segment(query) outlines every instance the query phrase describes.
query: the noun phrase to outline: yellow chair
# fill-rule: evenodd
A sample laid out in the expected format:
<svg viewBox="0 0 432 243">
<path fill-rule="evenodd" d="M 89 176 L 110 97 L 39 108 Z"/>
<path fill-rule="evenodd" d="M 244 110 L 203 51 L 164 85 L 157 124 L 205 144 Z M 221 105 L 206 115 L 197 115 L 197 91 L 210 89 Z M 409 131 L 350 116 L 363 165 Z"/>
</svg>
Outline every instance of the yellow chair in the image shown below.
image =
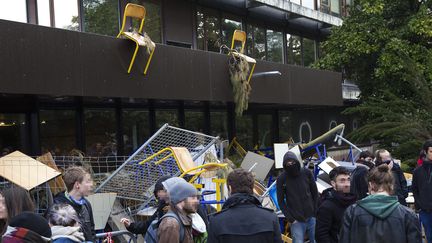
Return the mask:
<svg viewBox="0 0 432 243">
<path fill-rule="evenodd" d="M 148 68 L 153 56 L 154 51 L 156 46 L 155 43 L 148 38 L 146 39 L 144 35 L 143 29 L 145 20 L 146 13 L 146 9 L 142 6 L 136 4 L 128 3 L 125 8 L 121 29 L 117 37 L 118 38 L 122 37 L 122 36 L 135 42 L 136 47 L 129 65 L 128 72 L 129 74 L 134 63 L 139 47 L 140 46 L 145 46 L 151 50 L 150 55 L 147 61 L 144 71 L 144 76 L 147 72 Z M 139 28 L 137 32 L 125 32 L 125 26 L 127 17 L 128 17 L 140 20 L 140 24 Z"/>
<path fill-rule="evenodd" d="M 233 34 L 233 36 L 231 46 L 231 50 L 233 50 L 235 45 L 236 40 L 241 42 L 241 48 L 240 52 L 232 52 L 229 54 L 233 54 L 237 56 L 243 57 L 247 62 L 252 64 L 252 67 L 247 81 L 249 82 L 251 78 L 255 68 L 256 64 L 256 60 L 244 54 L 244 49 L 247 37 L 246 33 L 243 31 L 239 30 L 235 30 Z"/>
<path fill-rule="evenodd" d="M 223 163 L 207 163 L 199 166 L 195 166 L 194 162 L 188 149 L 184 147 L 167 147 L 148 157 L 144 160 L 138 164 L 142 165 L 149 162 L 161 155 L 166 155 L 158 160 L 152 163 L 158 165 L 162 163 L 169 158 L 173 157 L 181 173 L 183 173 L 178 177 L 183 177 L 187 175 L 191 175 L 193 177 L 187 182 L 192 183 L 204 172 L 226 167 L 229 164 Z M 216 197 L 219 202 L 221 199 L 221 189 L 222 184 L 226 183 L 226 179 L 213 179 L 213 182 L 216 183 Z M 194 185 L 198 188 L 202 187 L 199 185 Z M 220 211 L 220 205 L 218 205 L 218 211 Z"/>
</svg>

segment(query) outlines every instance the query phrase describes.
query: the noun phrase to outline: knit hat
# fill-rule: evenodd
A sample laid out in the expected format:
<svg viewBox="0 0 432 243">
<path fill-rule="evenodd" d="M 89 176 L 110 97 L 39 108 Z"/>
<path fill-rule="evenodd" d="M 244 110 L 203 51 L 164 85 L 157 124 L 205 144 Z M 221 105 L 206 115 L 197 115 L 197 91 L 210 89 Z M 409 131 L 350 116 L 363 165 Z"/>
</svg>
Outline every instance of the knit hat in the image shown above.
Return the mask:
<svg viewBox="0 0 432 243">
<path fill-rule="evenodd" d="M 172 177 L 170 176 L 162 176 L 162 177 L 158 179 L 155 185 L 153 193 L 154 193 L 155 197 L 157 197 L 157 192 L 161 190 L 164 190 L 164 185 L 163 187 L 162 182 L 166 181 L 168 179 Z"/>
<path fill-rule="evenodd" d="M 197 191 L 195 187 L 189 183 L 187 182 L 182 178 L 177 177 L 173 177 L 173 178 L 168 179 L 162 183 L 165 189 L 167 190 L 169 197 L 171 203 L 176 204 L 184 200 L 189 197 L 197 196 Z"/>
<path fill-rule="evenodd" d="M 23 212 L 12 218 L 9 225 L 12 227 L 16 227 L 23 228 L 30 230 L 38 234 L 43 237 L 47 238 L 51 238 L 52 233 L 47 220 L 41 216 L 32 212 Z"/>
</svg>

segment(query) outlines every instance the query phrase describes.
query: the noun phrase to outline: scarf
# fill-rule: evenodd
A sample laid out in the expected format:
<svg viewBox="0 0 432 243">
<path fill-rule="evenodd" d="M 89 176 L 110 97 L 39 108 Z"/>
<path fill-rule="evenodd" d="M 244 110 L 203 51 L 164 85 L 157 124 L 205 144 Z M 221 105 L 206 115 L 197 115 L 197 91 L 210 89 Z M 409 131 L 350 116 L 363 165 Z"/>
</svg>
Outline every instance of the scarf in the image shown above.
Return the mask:
<svg viewBox="0 0 432 243">
<path fill-rule="evenodd" d="M 71 240 L 75 242 L 82 242 L 85 240 L 84 235 L 80 230 L 80 227 L 78 226 L 74 227 L 70 226 L 53 226 L 51 227 L 52 235 L 52 240 L 55 240 L 61 238 L 66 238 Z"/>
</svg>

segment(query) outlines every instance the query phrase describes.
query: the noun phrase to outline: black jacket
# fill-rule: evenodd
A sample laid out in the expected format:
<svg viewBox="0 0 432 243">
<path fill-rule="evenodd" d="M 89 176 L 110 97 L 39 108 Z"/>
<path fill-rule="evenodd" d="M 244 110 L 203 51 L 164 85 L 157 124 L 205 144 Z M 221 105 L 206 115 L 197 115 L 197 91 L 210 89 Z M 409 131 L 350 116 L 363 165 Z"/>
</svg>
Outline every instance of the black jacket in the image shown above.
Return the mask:
<svg viewBox="0 0 432 243">
<path fill-rule="evenodd" d="M 54 203 L 62 203 L 71 205 L 75 210 L 81 223 L 81 228 L 83 232 L 86 241 L 90 241 L 95 242 L 96 238 L 95 237 L 95 227 L 92 209 L 90 202 L 86 199 L 84 198 L 85 203 L 82 205 L 79 204 L 67 197 L 65 192 L 61 192 L 56 195 L 54 199 Z"/>
<path fill-rule="evenodd" d="M 357 167 L 352 171 L 350 183 L 350 187 L 351 193 L 352 193 L 357 196 L 355 197 L 359 200 L 363 199 L 363 198 L 367 197 L 368 193 L 368 186 L 367 177 L 369 170 L 367 166 L 359 164 L 357 164 Z"/>
<path fill-rule="evenodd" d="M 208 243 L 259 243 L 282 242 L 280 229 L 278 219 L 272 210 L 263 208 L 257 198 L 251 195 L 240 193 L 235 193 L 225 203 L 222 210 L 210 218 L 208 234 Z"/>
<path fill-rule="evenodd" d="M 408 191 L 407 182 L 402 170 L 399 165 L 393 163 L 392 172 L 394 179 L 394 195 L 398 197 L 398 201 L 403 205 L 407 206 L 406 199 L 408 195 Z"/>
<path fill-rule="evenodd" d="M 336 192 L 332 187 L 323 191 L 321 198 L 322 202 L 318 209 L 317 218 L 316 216 L 315 238 L 317 243 L 339 243 L 339 234 L 341 226 L 342 219 L 346 208 L 356 202 L 356 196 L 351 193 L 343 194 L 345 193 Z"/>
<path fill-rule="evenodd" d="M 312 174 L 308 169 L 301 168 L 299 176 L 292 177 L 288 176 L 286 170 L 278 177 L 276 186 L 277 192 L 278 203 L 287 220 L 292 223 L 296 220 L 300 222 L 306 222 L 307 219 L 311 217 L 315 217 L 317 208 L 318 198 L 318 192 L 316 184 Z"/>
<path fill-rule="evenodd" d="M 417 210 L 423 210 L 428 212 L 432 212 L 432 162 L 424 161 L 422 165 L 416 168 L 413 173 L 412 184 L 412 191 L 414 196 L 415 202 L 415 206 Z"/>
<path fill-rule="evenodd" d="M 343 219 L 339 242 L 348 243 L 363 243 L 367 242 L 380 243 L 421 243 L 422 239 L 419 221 L 415 213 L 408 208 L 400 204 L 395 196 L 371 195 L 346 209 Z"/>
</svg>

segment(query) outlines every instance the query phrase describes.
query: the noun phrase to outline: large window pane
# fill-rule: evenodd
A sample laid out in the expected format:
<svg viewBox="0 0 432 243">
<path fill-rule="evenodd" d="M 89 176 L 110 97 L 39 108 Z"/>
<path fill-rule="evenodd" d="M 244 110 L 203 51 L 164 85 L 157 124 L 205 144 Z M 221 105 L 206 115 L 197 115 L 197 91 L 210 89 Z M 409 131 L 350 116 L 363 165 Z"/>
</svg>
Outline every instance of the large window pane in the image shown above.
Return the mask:
<svg viewBox="0 0 432 243">
<path fill-rule="evenodd" d="M 185 129 L 192 130 L 190 131 L 195 131 L 203 133 L 205 133 L 205 131 L 204 126 L 205 128 L 204 119 L 204 112 L 201 111 L 185 110 Z"/>
<path fill-rule="evenodd" d="M 300 5 L 301 4 L 301 0 L 288 0 L 292 3 L 294 3 Z"/>
<path fill-rule="evenodd" d="M 240 30 L 242 29 L 241 22 L 224 18 L 223 20 L 222 18 L 222 28 L 223 44 L 228 45 L 226 46 L 231 47 L 232 39 L 233 34 L 236 29 Z M 239 46 L 239 48 L 236 48 L 239 52 L 241 48 L 241 45 L 236 45 L 235 47 Z"/>
<path fill-rule="evenodd" d="M 40 132 L 40 137 L 41 141 L 42 153 L 50 152 L 54 155 L 68 155 L 76 146 L 75 136 L 76 132 L 75 125 L 76 122 L 75 117 L 75 111 L 71 110 L 41 110 L 39 114 L 40 126 L 39 124 Z"/>
<path fill-rule="evenodd" d="M 279 142 L 286 142 L 291 140 L 292 138 L 292 130 L 293 132 L 292 125 L 292 116 L 291 112 L 287 111 L 280 111 L 279 114 Z"/>
<path fill-rule="evenodd" d="M 228 135 L 227 116 L 227 112 L 225 111 L 213 111 L 211 112 L 210 113 L 210 123 L 211 135 L 214 136 L 218 136 L 222 139 L 220 140 L 224 140 L 228 139 Z"/>
<path fill-rule="evenodd" d="M 1 152 L 0 156 L 3 156 L 12 152 L 16 150 L 21 150 L 19 151 L 27 152 L 25 147 L 25 143 L 28 139 L 26 131 L 26 127 L 25 116 L 24 114 L 10 114 L 0 113 L 0 146 Z"/>
<path fill-rule="evenodd" d="M 155 3 L 149 0 L 141 1 L 143 0 L 134 0 L 130 2 L 134 3 L 139 4 L 144 6 L 146 10 L 146 15 L 145 19 L 144 30 L 154 42 L 161 43 L 161 9 L 160 4 Z"/>
<path fill-rule="evenodd" d="M 72 30 L 79 30 L 78 6 L 78 1 L 74 0 L 54 0 L 54 9 L 55 23 L 55 27 Z"/>
<path fill-rule="evenodd" d="M 340 3 L 339 1 L 341 0 L 331 0 L 331 2 L 330 9 L 332 14 L 335 15 L 339 16 L 340 14 Z"/>
<path fill-rule="evenodd" d="M 302 61 L 301 63 L 302 56 L 301 53 L 301 37 L 288 34 L 287 35 L 287 63 L 295 65 L 301 65 Z"/>
<path fill-rule="evenodd" d="M 304 38 L 303 39 L 303 52 L 304 66 L 309 66 L 315 62 L 315 41 L 310 39 Z"/>
<path fill-rule="evenodd" d="M 118 0 L 83 0 L 84 16 L 84 31 L 89 32 L 95 33 L 112 36 L 116 36 L 119 30 L 118 28 L 119 24 L 118 19 L 119 19 L 118 12 Z"/>
<path fill-rule="evenodd" d="M 50 11 L 49 0 L 37 0 L 37 6 L 38 24 L 40 25 L 47 26 L 51 26 L 50 17 Z"/>
<path fill-rule="evenodd" d="M 267 115 L 261 114 L 257 116 L 258 122 L 258 144 L 260 149 L 271 147 L 272 147 L 273 143 L 273 136 L 274 132 L 273 128 L 272 115 L 268 114 Z"/>
<path fill-rule="evenodd" d="M 149 112 L 141 110 L 125 110 L 123 113 L 123 123 L 124 125 L 123 130 L 124 150 L 126 155 L 130 155 L 138 148 L 148 139 L 150 134 L 149 127 Z"/>
<path fill-rule="evenodd" d="M 283 49 L 283 37 L 282 32 L 279 32 L 271 30 L 267 30 L 267 61 L 280 62 L 280 64 L 283 60 L 282 61 Z"/>
<path fill-rule="evenodd" d="M 244 115 L 241 117 L 236 117 L 236 134 L 237 140 L 245 150 L 252 149 L 253 149 L 254 145 L 253 136 L 253 121 L 252 116 L 248 115 Z"/>
<path fill-rule="evenodd" d="M 305 8 L 315 9 L 314 2 L 316 0 L 302 0 L 302 6 L 307 7 Z"/>
<path fill-rule="evenodd" d="M 86 151 L 87 155 L 92 156 L 111 156 L 117 154 L 116 127 L 115 113 L 114 110 L 109 110 L 89 109 L 84 111 L 85 119 L 85 138 L 87 147 Z"/>
<path fill-rule="evenodd" d="M 20 22 L 27 23 L 27 19 L 26 0 L 12 0 L 14 1 L 8 0 L 0 0 L 0 19 L 2 19 Z"/>
<path fill-rule="evenodd" d="M 204 50 L 210 51 L 219 52 L 219 48 L 220 26 L 219 19 L 216 14 L 211 11 L 199 10 L 197 13 L 197 38 L 198 48 Z"/>
<path fill-rule="evenodd" d="M 156 110 L 155 114 L 156 116 L 156 129 L 160 129 L 159 128 L 166 123 L 173 126 L 179 126 L 178 111 L 173 109 L 174 110 Z"/>
<path fill-rule="evenodd" d="M 247 31 L 248 31 L 247 35 L 248 39 L 247 37 L 248 54 L 253 57 L 257 59 L 264 60 L 266 59 L 265 44 L 266 46 L 266 30 L 263 28 L 251 25 L 248 25 Z"/>
</svg>

